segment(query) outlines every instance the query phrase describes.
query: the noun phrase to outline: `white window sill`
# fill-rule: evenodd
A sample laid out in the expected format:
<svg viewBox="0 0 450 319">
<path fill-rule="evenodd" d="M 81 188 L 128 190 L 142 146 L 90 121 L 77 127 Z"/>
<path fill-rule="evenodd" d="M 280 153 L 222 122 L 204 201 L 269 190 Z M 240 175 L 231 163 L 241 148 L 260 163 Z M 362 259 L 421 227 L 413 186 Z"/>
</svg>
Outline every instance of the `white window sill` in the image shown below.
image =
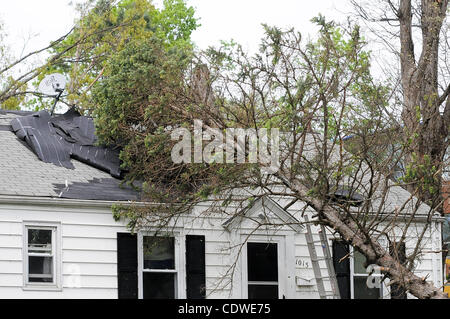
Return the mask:
<svg viewBox="0 0 450 319">
<path fill-rule="evenodd" d="M 28 286 L 22 287 L 22 290 L 25 291 L 48 291 L 55 292 L 62 291 L 62 288 L 61 288 L 54 286 L 41 286 L 35 285 L 37 286 Z"/>
</svg>

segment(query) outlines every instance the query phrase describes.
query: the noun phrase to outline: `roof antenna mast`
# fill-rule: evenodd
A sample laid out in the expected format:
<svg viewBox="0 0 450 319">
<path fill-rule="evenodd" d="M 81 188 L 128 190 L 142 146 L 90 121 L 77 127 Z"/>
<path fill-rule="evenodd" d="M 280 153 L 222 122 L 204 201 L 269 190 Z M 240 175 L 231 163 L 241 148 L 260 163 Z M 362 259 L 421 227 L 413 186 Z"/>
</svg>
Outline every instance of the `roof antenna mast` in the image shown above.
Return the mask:
<svg viewBox="0 0 450 319">
<path fill-rule="evenodd" d="M 55 99 L 50 115 L 53 116 L 54 111 L 57 104 L 61 96 L 64 91 L 67 81 L 66 77 L 59 73 L 55 73 L 46 76 L 41 82 L 39 86 L 39 90 L 41 93 L 50 97 L 54 97 Z"/>
</svg>

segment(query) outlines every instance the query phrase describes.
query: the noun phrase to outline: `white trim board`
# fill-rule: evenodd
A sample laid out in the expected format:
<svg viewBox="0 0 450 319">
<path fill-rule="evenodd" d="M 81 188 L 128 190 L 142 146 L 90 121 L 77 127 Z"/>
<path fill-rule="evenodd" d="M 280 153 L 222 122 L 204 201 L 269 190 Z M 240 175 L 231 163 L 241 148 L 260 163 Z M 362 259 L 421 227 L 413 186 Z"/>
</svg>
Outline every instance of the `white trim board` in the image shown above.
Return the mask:
<svg viewBox="0 0 450 319">
<path fill-rule="evenodd" d="M 246 217 L 250 216 L 259 211 L 265 209 L 269 210 L 272 213 L 293 230 L 298 233 L 304 228 L 297 219 L 284 209 L 277 203 L 268 196 L 264 196 L 256 201 L 253 206 L 239 214 L 231 218 L 222 224 L 225 229 L 229 231 L 238 227 Z"/>
</svg>

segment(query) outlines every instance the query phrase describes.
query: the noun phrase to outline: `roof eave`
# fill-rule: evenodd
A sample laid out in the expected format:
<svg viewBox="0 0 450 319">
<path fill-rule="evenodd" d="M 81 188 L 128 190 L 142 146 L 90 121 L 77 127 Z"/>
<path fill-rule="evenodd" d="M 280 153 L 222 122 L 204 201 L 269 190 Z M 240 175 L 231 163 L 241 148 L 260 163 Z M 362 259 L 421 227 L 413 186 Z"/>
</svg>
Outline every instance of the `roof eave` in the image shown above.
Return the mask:
<svg viewBox="0 0 450 319">
<path fill-rule="evenodd" d="M 0 195 L 0 204 L 27 205 L 51 206 L 66 207 L 92 207 L 111 208 L 114 204 L 125 205 L 142 205 L 145 204 L 140 202 L 124 201 L 116 201 L 94 200 L 67 199 L 64 198 L 46 197 L 17 196 L 5 195 Z"/>
</svg>

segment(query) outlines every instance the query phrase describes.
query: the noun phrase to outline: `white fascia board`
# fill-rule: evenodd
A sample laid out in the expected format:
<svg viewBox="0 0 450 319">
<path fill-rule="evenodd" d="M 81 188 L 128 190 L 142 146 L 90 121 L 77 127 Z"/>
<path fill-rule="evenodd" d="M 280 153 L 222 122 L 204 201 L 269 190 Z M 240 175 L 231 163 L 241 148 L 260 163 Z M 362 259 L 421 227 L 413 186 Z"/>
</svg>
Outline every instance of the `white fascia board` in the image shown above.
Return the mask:
<svg viewBox="0 0 450 319">
<path fill-rule="evenodd" d="M 144 205 L 144 203 L 127 201 L 113 201 L 91 200 L 65 199 L 60 198 L 42 197 L 15 196 L 4 195 L 0 195 L 0 204 L 28 205 L 52 206 L 75 207 L 97 207 L 110 208 L 113 204 L 124 205 Z"/>
</svg>

